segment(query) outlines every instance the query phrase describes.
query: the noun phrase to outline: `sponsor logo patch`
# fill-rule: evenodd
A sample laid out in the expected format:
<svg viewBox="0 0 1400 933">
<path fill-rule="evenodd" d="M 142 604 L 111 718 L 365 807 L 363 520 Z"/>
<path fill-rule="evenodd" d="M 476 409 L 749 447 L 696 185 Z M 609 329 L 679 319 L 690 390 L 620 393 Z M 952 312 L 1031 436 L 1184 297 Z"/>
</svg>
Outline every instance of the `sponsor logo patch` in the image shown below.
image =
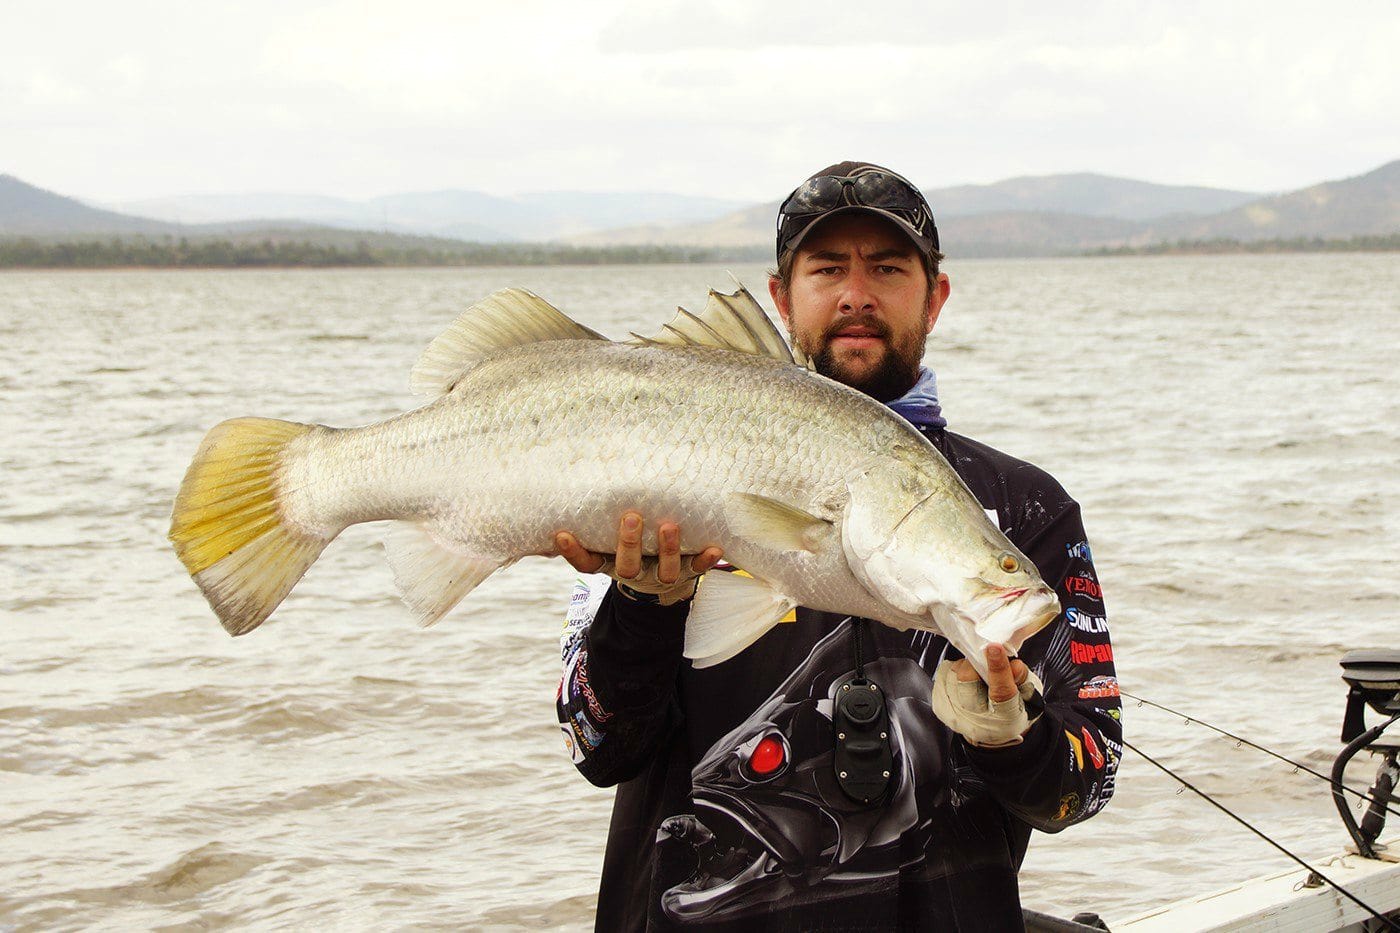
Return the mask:
<svg viewBox="0 0 1400 933">
<path fill-rule="evenodd" d="M 1081 803 L 1079 795 L 1074 793 L 1070 793 L 1061 797 L 1058 810 L 1051 820 L 1057 822 L 1062 822 L 1071 818 L 1078 813 Z"/>
<path fill-rule="evenodd" d="M 579 711 L 574 714 L 571 721 L 575 738 L 581 743 L 585 751 L 593 751 L 600 745 L 604 737 L 588 720 L 583 712 Z"/>
<path fill-rule="evenodd" d="M 1085 576 L 1066 577 L 1065 586 L 1069 593 L 1077 595 L 1086 595 L 1095 599 L 1102 599 L 1102 590 L 1100 584 L 1092 578 Z"/>
<path fill-rule="evenodd" d="M 1065 545 L 1068 555 L 1072 558 L 1077 558 L 1086 561 L 1092 561 L 1092 556 L 1090 547 L 1086 540 L 1077 543 Z"/>
<path fill-rule="evenodd" d="M 1106 617 L 1102 615 L 1096 615 L 1088 613 L 1074 607 L 1070 607 L 1065 610 L 1065 618 L 1075 629 L 1090 634 L 1100 634 L 1107 633 L 1108 629 Z"/>
<path fill-rule="evenodd" d="M 563 735 L 565 746 L 573 763 L 577 765 L 584 761 L 584 756 L 579 745 L 575 740 L 572 728 L 567 724 L 560 723 L 560 727 Z"/>
<path fill-rule="evenodd" d="M 1070 744 L 1073 760 L 1076 770 L 1082 771 L 1084 766 L 1084 749 L 1081 740 L 1071 732 L 1066 730 L 1065 733 Z"/>
<path fill-rule="evenodd" d="M 588 651 L 584 650 L 579 653 L 578 663 L 574 666 L 571 682 L 571 692 L 573 696 L 582 699 L 585 703 L 589 713 L 596 722 L 600 725 L 604 724 L 612 718 L 612 713 L 604 709 L 592 690 L 589 682 L 588 663 Z"/>
<path fill-rule="evenodd" d="M 1090 800 L 1086 810 L 1088 815 L 1092 815 L 1103 809 L 1112 797 L 1116 784 L 1116 778 L 1111 768 L 1106 775 L 1101 785 L 1096 784 L 1091 792 Z"/>
<path fill-rule="evenodd" d="M 1108 644 L 1087 644 L 1074 641 L 1070 641 L 1070 653 L 1072 662 L 1078 665 L 1112 662 L 1113 658 L 1112 646 Z"/>
<path fill-rule="evenodd" d="M 1083 737 L 1085 750 L 1094 766 L 1096 770 L 1104 768 L 1105 760 L 1104 755 L 1099 749 L 1090 731 L 1087 727 L 1083 727 L 1081 733 Z"/>
<path fill-rule="evenodd" d="M 1085 682 L 1078 691 L 1079 699 L 1115 698 L 1120 696 L 1119 684 L 1115 676 L 1096 676 Z"/>
</svg>

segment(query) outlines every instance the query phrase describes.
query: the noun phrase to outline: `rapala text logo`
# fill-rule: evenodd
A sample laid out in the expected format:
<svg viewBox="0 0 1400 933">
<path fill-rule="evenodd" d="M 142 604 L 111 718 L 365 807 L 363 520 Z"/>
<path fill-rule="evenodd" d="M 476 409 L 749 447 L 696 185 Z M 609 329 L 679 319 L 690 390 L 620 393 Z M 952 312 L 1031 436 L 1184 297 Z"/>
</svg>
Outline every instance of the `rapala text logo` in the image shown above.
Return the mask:
<svg viewBox="0 0 1400 933">
<path fill-rule="evenodd" d="M 1076 629 L 1089 634 L 1102 634 L 1108 631 L 1107 622 L 1104 616 L 1087 613 L 1074 607 L 1070 607 L 1065 610 L 1065 616 L 1068 622 Z"/>
<path fill-rule="evenodd" d="M 1078 665 L 1112 662 L 1113 658 L 1112 646 L 1108 644 L 1088 644 L 1071 641 L 1070 646 L 1071 661 Z"/>
</svg>

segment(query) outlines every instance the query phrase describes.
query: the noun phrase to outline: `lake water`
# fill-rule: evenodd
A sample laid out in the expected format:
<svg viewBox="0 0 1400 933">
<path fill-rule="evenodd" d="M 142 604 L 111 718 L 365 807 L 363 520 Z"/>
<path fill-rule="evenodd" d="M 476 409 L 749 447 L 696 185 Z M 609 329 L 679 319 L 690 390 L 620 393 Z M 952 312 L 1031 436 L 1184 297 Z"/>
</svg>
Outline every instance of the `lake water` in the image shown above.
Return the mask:
<svg viewBox="0 0 1400 933">
<path fill-rule="evenodd" d="M 227 417 L 250 414 L 345 426 L 377 420 L 415 405 L 406 377 L 420 350 L 461 310 L 499 286 L 526 285 L 605 334 L 646 331 L 729 280 L 718 265 L 453 270 L 0 273 L 0 928 L 589 928 L 611 797 L 573 772 L 553 718 L 558 636 L 572 575 L 562 563 L 531 559 L 493 577 L 437 627 L 421 631 L 397 599 L 374 526 L 354 526 L 332 545 L 268 625 L 236 641 L 224 633 L 165 541 L 172 496 L 205 429 Z M 929 345 L 951 427 L 1049 469 L 1081 503 L 1105 590 L 1124 689 L 1225 727 L 1324 771 L 1336 751 L 1345 693 L 1336 660 L 1350 647 L 1400 647 L 1400 363 L 1400 259 L 1393 255 L 1129 258 L 952 262 L 953 296 Z M 1022 882 L 1026 905 L 1064 915 L 1090 908 L 1113 920 L 1289 864 L 1281 855 L 1129 753 L 1112 806 L 1088 823 L 1033 840 Z M 1124 701 L 1128 739 L 1305 856 L 1328 855 L 1347 841 L 1323 784 L 1178 718 Z M 761 266 L 732 270 L 761 294 Z M 1369 783 L 1371 764 L 1357 765 L 1354 783 Z"/>
</svg>

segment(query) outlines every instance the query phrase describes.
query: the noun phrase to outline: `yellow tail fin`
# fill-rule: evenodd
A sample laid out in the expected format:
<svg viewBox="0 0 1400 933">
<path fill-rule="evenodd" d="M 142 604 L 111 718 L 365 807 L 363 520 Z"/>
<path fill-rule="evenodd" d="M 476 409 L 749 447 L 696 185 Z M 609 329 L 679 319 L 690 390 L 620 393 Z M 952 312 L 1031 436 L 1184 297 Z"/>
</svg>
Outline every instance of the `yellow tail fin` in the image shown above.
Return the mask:
<svg viewBox="0 0 1400 933">
<path fill-rule="evenodd" d="M 226 630 L 235 636 L 249 632 L 264 621 L 311 566 L 330 539 L 288 527 L 278 508 L 277 472 L 286 445 L 316 426 L 268 419 L 244 418 L 222 422 L 207 433 L 187 472 L 175 501 L 169 537 L 175 551 L 210 603 Z"/>
</svg>

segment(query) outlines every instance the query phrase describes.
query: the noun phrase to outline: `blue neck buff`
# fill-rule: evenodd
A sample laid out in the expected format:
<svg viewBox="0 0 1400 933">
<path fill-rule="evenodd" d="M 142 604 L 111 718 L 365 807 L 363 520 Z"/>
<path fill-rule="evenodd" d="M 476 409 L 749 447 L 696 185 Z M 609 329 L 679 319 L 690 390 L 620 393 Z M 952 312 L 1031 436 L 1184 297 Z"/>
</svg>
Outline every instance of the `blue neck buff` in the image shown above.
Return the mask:
<svg viewBox="0 0 1400 933">
<path fill-rule="evenodd" d="M 942 415 L 937 393 L 936 378 L 934 372 L 924 365 L 920 370 L 919 378 L 911 389 L 901 397 L 886 403 L 888 407 L 916 426 L 937 429 L 945 428 L 948 422 Z"/>
</svg>

